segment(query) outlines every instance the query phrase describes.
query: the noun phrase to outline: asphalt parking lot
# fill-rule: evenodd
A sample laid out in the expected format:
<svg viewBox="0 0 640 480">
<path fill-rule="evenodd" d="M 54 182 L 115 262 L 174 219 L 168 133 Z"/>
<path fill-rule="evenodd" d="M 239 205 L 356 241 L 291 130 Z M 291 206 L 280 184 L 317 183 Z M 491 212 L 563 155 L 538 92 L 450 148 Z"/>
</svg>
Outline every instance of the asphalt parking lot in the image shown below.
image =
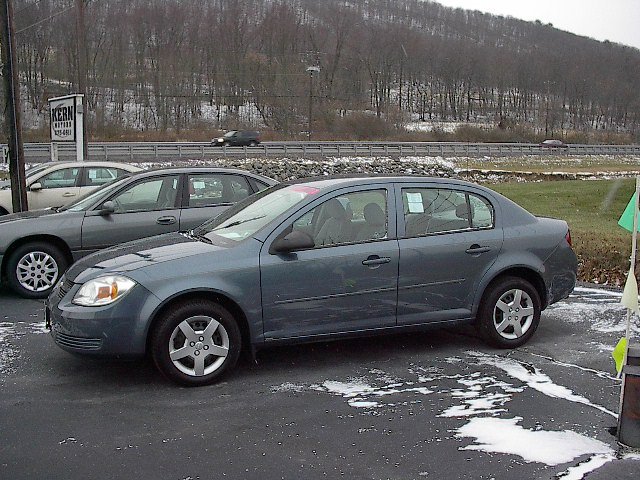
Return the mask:
<svg viewBox="0 0 640 480">
<path fill-rule="evenodd" d="M 13 479 L 251 479 L 345 478 L 354 479 L 443 479 L 580 478 L 599 479 L 638 478 L 640 455 L 616 445 L 615 430 L 620 388 L 609 352 L 624 330 L 624 311 L 618 293 L 580 287 L 571 298 L 544 312 L 541 327 L 527 347 L 511 352 L 487 348 L 470 328 L 433 330 L 428 332 L 261 350 L 256 365 L 248 358 L 242 359 L 236 372 L 217 385 L 194 389 L 176 387 L 163 379 L 148 362 L 95 361 L 73 356 L 57 348 L 43 327 L 43 303 L 18 298 L 0 289 L 0 478 Z"/>
</svg>

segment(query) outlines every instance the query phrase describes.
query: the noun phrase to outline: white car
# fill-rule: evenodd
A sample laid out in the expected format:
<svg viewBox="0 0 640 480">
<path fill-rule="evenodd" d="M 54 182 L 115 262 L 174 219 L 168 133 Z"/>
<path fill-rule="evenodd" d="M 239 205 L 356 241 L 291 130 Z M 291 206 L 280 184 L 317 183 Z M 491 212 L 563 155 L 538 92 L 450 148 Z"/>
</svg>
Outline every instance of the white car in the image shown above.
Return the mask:
<svg viewBox="0 0 640 480">
<path fill-rule="evenodd" d="M 26 171 L 27 198 L 29 210 L 34 210 L 43 208 L 64 206 L 102 185 L 126 174 L 140 171 L 141 168 L 123 163 L 86 161 L 88 162 L 56 162 L 46 163 L 33 167 Z M 0 216 L 13 212 L 11 189 L 9 182 L 2 182 L 6 184 L 0 186 Z"/>
</svg>

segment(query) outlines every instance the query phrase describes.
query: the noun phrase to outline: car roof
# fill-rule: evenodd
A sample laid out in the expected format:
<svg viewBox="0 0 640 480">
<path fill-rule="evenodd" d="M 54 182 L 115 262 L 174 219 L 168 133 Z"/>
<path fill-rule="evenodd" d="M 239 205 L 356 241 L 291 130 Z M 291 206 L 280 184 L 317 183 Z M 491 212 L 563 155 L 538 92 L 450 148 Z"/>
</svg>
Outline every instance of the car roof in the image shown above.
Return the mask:
<svg viewBox="0 0 640 480">
<path fill-rule="evenodd" d="M 342 186 L 344 187 L 383 183 L 434 183 L 451 186 L 478 187 L 485 189 L 477 184 L 462 180 L 444 177 L 438 177 L 414 175 L 410 176 L 402 175 L 365 175 L 349 174 L 347 175 L 342 175 L 319 177 L 313 177 L 288 181 L 284 183 L 291 184 L 303 184 L 317 188 L 321 190 Z"/>
<path fill-rule="evenodd" d="M 164 175 L 190 173 L 213 173 L 232 174 L 248 176 L 261 181 L 270 185 L 274 185 L 279 182 L 271 178 L 245 170 L 222 167 L 190 166 L 185 166 L 183 167 L 175 167 L 152 169 L 136 173 L 136 178 L 161 174 Z"/>
<path fill-rule="evenodd" d="M 43 162 L 39 164 L 29 164 L 33 166 L 40 165 L 46 165 L 52 167 L 64 166 L 65 167 L 107 167 L 120 168 L 132 171 L 142 170 L 142 168 L 131 164 L 118 162 L 98 161 L 83 161 L 79 162 L 69 161 L 54 161 L 50 162 Z"/>
</svg>

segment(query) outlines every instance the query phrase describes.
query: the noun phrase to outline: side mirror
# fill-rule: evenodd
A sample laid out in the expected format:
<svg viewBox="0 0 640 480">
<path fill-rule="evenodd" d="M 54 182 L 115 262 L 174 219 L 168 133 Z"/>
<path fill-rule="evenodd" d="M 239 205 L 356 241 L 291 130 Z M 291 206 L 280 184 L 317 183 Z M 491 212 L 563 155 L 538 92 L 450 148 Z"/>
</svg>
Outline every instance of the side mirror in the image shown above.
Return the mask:
<svg viewBox="0 0 640 480">
<path fill-rule="evenodd" d="M 99 211 L 99 214 L 104 216 L 109 215 L 115 212 L 115 205 L 113 201 L 107 201 L 102 204 L 102 205 Z"/>
<path fill-rule="evenodd" d="M 43 188 L 41 183 L 37 182 L 31 184 L 29 188 L 30 191 L 39 191 Z"/>
<path fill-rule="evenodd" d="M 307 249 L 315 247 L 315 243 L 312 237 L 308 234 L 301 231 L 295 230 L 285 236 L 274 241 L 271 246 L 269 252 L 272 253 L 287 253 L 299 250 Z"/>
</svg>

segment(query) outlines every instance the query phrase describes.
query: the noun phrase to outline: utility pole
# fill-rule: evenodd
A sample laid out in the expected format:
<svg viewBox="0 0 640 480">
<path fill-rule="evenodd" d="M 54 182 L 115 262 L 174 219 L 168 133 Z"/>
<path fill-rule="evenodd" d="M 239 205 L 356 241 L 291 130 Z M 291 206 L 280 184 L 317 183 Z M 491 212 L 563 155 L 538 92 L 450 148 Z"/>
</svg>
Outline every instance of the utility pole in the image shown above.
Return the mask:
<svg viewBox="0 0 640 480">
<path fill-rule="evenodd" d="M 320 68 L 316 66 L 310 66 L 306 68 L 306 72 L 309 73 L 309 103 L 308 126 L 308 139 L 310 142 L 312 135 L 312 124 L 313 102 L 313 77 L 314 73 L 320 73 Z"/>
<path fill-rule="evenodd" d="M 87 136 L 86 128 L 87 112 L 87 68 L 86 45 L 86 35 L 84 15 L 85 5 L 85 0 L 75 0 L 76 10 L 76 41 L 77 63 L 77 81 L 78 93 L 83 94 L 82 101 L 82 110 L 83 120 L 82 124 L 83 136 L 83 141 L 82 148 L 83 152 L 82 159 L 86 161 L 88 159 Z"/>
<path fill-rule="evenodd" d="M 2 31 L 2 69 L 6 98 L 6 117 L 8 133 L 9 161 L 9 168 L 12 191 L 12 204 L 14 212 L 28 211 L 25 170 L 20 114 L 20 97 L 16 57 L 15 36 L 13 21 L 13 9 L 11 0 L 0 0 Z"/>
</svg>

